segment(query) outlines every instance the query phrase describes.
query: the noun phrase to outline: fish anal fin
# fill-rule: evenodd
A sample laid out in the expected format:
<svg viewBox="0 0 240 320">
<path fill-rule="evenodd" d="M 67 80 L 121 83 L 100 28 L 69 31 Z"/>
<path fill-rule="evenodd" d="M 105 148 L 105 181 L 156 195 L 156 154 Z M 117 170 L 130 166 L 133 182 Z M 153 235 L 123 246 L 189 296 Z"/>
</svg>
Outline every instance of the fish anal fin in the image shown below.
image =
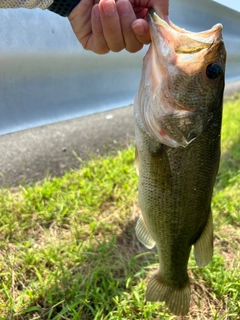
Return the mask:
<svg viewBox="0 0 240 320">
<path fill-rule="evenodd" d="M 213 253 L 213 223 L 212 214 L 210 210 L 209 218 L 202 233 L 198 239 L 194 244 L 194 254 L 195 260 L 198 266 L 201 267 L 205 266 L 211 261 Z"/>
<path fill-rule="evenodd" d="M 158 301 L 164 301 L 166 305 L 172 313 L 176 315 L 183 316 L 187 314 L 189 310 L 190 300 L 190 293 L 191 295 L 189 279 L 187 280 L 185 285 L 179 288 L 170 285 L 163 282 L 161 279 L 159 271 L 153 275 L 148 284 L 146 294 L 146 300 L 151 302 Z"/>
<path fill-rule="evenodd" d="M 151 249 L 155 246 L 155 242 L 152 238 L 146 226 L 142 217 L 140 217 L 137 222 L 135 230 L 136 234 L 136 235 L 138 239 L 146 248 Z"/>
</svg>

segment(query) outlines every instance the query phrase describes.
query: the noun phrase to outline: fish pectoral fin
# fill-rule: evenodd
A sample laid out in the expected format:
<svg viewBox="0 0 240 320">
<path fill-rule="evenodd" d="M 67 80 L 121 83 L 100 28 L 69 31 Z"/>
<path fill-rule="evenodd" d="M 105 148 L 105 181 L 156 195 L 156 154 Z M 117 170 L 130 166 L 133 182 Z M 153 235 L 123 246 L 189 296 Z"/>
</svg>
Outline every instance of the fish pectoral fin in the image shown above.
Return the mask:
<svg viewBox="0 0 240 320">
<path fill-rule="evenodd" d="M 142 217 L 140 217 L 137 222 L 137 224 L 135 229 L 136 235 L 138 239 L 146 248 L 151 249 L 155 246 L 155 242 L 152 238 L 144 222 Z"/>
<path fill-rule="evenodd" d="M 174 287 L 163 282 L 161 279 L 159 271 L 153 275 L 148 284 L 147 289 L 146 296 L 146 300 L 154 302 L 157 301 L 165 301 L 166 305 L 173 314 L 183 316 L 187 314 L 189 310 L 190 300 L 190 284 L 188 279 L 185 285 L 180 287 L 181 288 Z"/>
<path fill-rule="evenodd" d="M 211 210 L 205 227 L 202 233 L 194 245 L 194 254 L 195 260 L 198 266 L 200 267 L 205 266 L 211 261 L 213 253 L 213 222 L 212 215 Z"/>
</svg>

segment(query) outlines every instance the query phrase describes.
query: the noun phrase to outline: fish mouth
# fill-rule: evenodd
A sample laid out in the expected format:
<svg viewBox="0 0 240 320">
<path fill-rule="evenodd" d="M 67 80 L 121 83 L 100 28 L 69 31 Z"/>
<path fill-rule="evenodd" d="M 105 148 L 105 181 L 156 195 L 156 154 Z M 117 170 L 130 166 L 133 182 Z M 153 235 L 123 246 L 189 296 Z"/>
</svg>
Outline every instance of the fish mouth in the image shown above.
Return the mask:
<svg viewBox="0 0 240 320">
<path fill-rule="evenodd" d="M 204 96 L 204 91 L 207 87 L 209 101 L 215 101 L 218 93 L 219 89 L 224 87 L 224 71 L 226 55 L 222 38 L 222 24 L 217 24 L 210 29 L 202 32 L 192 32 L 179 28 L 169 21 L 167 22 L 158 16 L 154 9 L 149 9 L 148 14 L 148 20 L 150 28 L 151 44 L 144 60 L 145 66 L 145 72 L 149 73 L 144 76 L 145 80 L 144 85 L 148 93 L 148 99 L 139 93 L 136 102 L 137 104 L 142 99 L 144 105 L 141 111 L 140 121 L 150 135 L 161 143 L 174 148 L 181 146 L 186 147 L 201 134 L 212 121 L 214 111 L 209 108 L 209 103 Z M 207 65 L 213 62 L 217 62 L 222 67 L 222 75 L 216 80 L 214 88 L 205 74 Z M 205 87 L 202 87 L 201 81 L 204 81 Z M 195 97 L 200 97 L 200 103 Z"/>
<path fill-rule="evenodd" d="M 222 24 L 219 23 L 215 25 L 210 29 L 205 31 L 194 33 L 178 27 L 169 20 L 169 24 L 164 20 L 156 13 L 154 9 L 150 8 L 148 11 L 148 20 L 153 29 L 155 29 L 153 32 L 156 33 L 156 29 L 158 30 L 157 34 L 159 34 L 159 29 L 157 28 L 153 28 L 154 25 L 162 28 L 161 32 L 163 37 L 168 41 L 174 44 L 174 48 L 176 53 L 183 54 L 187 54 L 191 53 L 191 54 L 202 51 L 202 50 L 210 47 L 213 43 L 217 43 L 222 40 Z M 151 18 L 155 22 L 151 24 Z M 155 37 L 152 37 L 153 42 Z"/>
</svg>

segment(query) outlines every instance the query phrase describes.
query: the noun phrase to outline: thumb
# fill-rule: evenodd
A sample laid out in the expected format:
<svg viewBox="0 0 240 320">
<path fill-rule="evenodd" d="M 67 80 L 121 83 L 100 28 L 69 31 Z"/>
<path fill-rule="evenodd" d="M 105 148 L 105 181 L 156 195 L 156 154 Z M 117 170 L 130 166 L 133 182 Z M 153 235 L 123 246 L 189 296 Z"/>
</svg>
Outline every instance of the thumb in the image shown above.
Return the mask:
<svg viewBox="0 0 240 320">
<path fill-rule="evenodd" d="M 148 23 L 143 19 L 136 19 L 132 24 L 132 26 L 131 26 L 135 36 L 140 43 L 145 44 L 149 44 L 151 41 L 150 36 Z"/>
</svg>

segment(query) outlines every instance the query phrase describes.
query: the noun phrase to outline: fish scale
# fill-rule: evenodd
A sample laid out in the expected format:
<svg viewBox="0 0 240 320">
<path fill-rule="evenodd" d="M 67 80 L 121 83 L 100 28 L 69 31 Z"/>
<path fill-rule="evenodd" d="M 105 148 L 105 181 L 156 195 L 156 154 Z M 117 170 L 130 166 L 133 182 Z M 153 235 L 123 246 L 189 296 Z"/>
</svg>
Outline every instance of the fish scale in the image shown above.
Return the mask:
<svg viewBox="0 0 240 320">
<path fill-rule="evenodd" d="M 190 299 L 190 285 L 187 271 L 188 259 L 193 244 L 196 263 L 200 266 L 208 264 L 211 259 L 213 250 L 213 227 L 211 209 L 212 194 L 219 163 L 220 151 L 220 140 L 226 52 L 221 37 L 222 26 L 218 24 L 211 29 L 200 33 L 190 33 L 164 21 L 151 9 L 148 17 L 152 41 L 143 63 L 142 76 L 138 92 L 135 98 L 134 104 L 136 147 L 136 165 L 139 176 L 138 193 L 139 203 L 142 213 L 136 227 L 137 238 L 150 249 L 156 244 L 159 258 L 159 269 L 154 273 L 147 286 L 146 299 L 150 301 L 165 301 L 171 312 L 177 315 L 186 315 L 189 309 Z M 181 48 L 181 38 L 183 43 Z"/>
</svg>

